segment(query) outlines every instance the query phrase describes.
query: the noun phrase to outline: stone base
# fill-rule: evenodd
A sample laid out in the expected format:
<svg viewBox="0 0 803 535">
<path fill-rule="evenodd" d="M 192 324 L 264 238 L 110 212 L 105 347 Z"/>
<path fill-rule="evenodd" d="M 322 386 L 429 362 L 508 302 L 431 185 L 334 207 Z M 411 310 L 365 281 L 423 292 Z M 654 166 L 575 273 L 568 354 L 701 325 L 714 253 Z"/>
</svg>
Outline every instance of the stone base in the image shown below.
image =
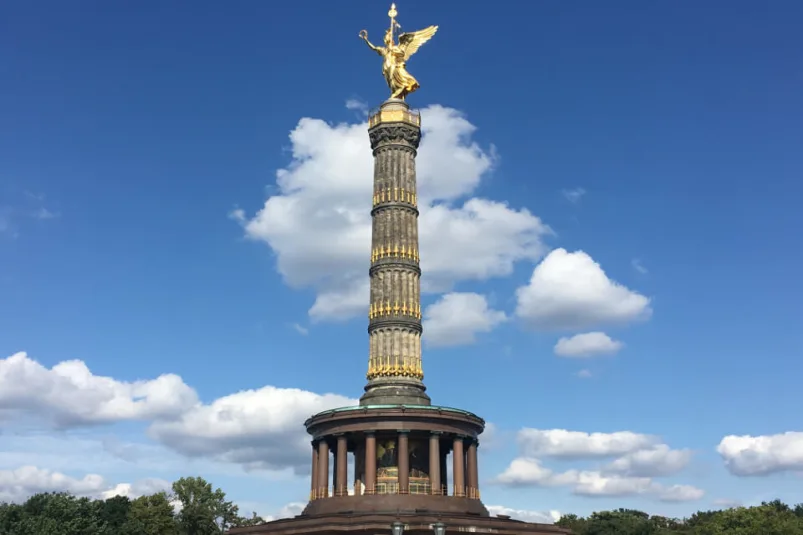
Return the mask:
<svg viewBox="0 0 803 535">
<path fill-rule="evenodd" d="M 433 535 L 432 524 L 439 522 L 445 524 L 447 535 L 455 535 L 459 532 L 480 533 L 499 535 L 571 535 L 571 531 L 551 525 L 530 523 L 514 520 L 504 516 L 495 517 L 455 513 L 436 513 L 427 509 L 412 511 L 387 511 L 368 513 L 359 513 L 345 509 L 337 513 L 314 515 L 303 514 L 294 518 L 278 520 L 257 526 L 234 528 L 227 532 L 232 535 L 260 534 L 265 535 L 327 535 L 346 534 L 365 535 L 390 534 L 392 522 L 400 521 L 405 524 L 404 535 Z"/>
<path fill-rule="evenodd" d="M 398 384 L 398 383 L 386 385 L 373 385 L 369 383 L 365 388 L 366 391 L 360 399 L 360 406 L 393 405 L 422 405 L 427 406 L 431 405 L 431 399 L 425 392 L 424 386 Z"/>
<path fill-rule="evenodd" d="M 302 514 L 313 516 L 335 514 L 347 511 L 354 513 L 373 513 L 382 512 L 405 513 L 413 514 L 417 512 L 426 510 L 438 514 L 457 514 L 472 515 L 478 517 L 489 517 L 489 512 L 480 500 L 449 496 L 442 496 L 422 494 L 418 495 L 412 494 L 405 495 L 395 494 L 378 494 L 374 495 L 330 497 L 310 501 Z"/>
</svg>

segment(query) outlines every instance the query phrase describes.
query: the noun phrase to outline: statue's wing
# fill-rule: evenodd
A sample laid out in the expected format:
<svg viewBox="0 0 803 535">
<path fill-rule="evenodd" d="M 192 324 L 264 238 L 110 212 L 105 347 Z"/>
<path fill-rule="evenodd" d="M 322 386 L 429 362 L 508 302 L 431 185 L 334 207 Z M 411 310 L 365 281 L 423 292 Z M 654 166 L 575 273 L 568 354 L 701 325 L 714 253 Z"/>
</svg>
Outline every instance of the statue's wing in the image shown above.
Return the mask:
<svg viewBox="0 0 803 535">
<path fill-rule="evenodd" d="M 405 60 L 409 59 L 419 48 L 422 45 L 431 39 L 438 30 L 438 26 L 433 25 L 418 31 L 400 34 L 398 38 L 400 47 L 403 51 L 405 56 Z"/>
</svg>

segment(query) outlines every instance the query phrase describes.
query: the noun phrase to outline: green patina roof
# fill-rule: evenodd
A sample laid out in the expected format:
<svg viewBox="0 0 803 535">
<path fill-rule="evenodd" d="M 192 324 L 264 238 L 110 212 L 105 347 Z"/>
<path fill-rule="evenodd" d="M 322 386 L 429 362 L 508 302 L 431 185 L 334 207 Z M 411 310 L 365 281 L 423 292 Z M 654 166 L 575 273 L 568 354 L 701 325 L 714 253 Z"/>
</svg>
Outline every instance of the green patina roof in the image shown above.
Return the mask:
<svg viewBox="0 0 803 535">
<path fill-rule="evenodd" d="M 419 410 L 450 412 L 469 416 L 480 419 L 476 414 L 463 410 L 449 407 L 425 405 L 394 405 L 376 405 L 354 406 L 342 407 L 323 411 L 312 416 L 311 418 L 327 414 L 333 414 L 354 411 L 361 411 L 375 409 L 386 409 L 403 408 Z"/>
</svg>

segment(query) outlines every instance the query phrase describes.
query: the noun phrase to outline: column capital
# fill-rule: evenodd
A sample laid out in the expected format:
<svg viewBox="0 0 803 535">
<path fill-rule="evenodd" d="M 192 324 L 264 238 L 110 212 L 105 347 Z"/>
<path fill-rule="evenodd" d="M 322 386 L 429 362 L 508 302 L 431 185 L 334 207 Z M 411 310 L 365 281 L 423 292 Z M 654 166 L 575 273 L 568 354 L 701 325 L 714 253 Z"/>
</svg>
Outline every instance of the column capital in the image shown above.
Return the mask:
<svg viewBox="0 0 803 535">
<path fill-rule="evenodd" d="M 405 435 L 410 433 L 410 430 L 403 429 L 399 429 L 398 428 L 397 433 L 401 434 L 405 434 Z"/>
<path fill-rule="evenodd" d="M 368 430 L 363 432 L 364 436 L 369 437 L 374 437 L 376 434 L 376 432 L 372 430 Z"/>
<path fill-rule="evenodd" d="M 430 434 L 432 436 L 442 436 L 444 433 L 441 431 L 431 431 Z"/>
</svg>

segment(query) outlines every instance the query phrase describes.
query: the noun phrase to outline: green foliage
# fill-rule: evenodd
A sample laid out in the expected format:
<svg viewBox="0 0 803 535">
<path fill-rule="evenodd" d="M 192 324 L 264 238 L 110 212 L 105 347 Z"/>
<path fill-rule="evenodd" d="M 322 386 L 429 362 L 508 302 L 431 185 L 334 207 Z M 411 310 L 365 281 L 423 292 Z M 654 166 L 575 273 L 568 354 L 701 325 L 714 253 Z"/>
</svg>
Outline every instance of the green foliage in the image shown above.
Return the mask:
<svg viewBox="0 0 803 535">
<path fill-rule="evenodd" d="M 173 483 L 173 494 L 162 492 L 133 499 L 118 496 L 103 500 L 76 497 L 65 493 L 43 493 L 32 496 L 23 504 L 0 503 L 0 535 L 207 535 L 224 533 L 229 527 L 257 525 L 265 521 L 255 514 L 247 518 L 239 516 L 237 507 L 225 499 L 225 493 L 219 489 L 213 490 L 212 485 L 201 478 L 183 478 Z"/>
<path fill-rule="evenodd" d="M 172 493 L 162 492 L 133 499 L 118 496 L 103 500 L 93 500 L 64 493 L 42 493 L 32 496 L 22 504 L 0 503 L 0 535 L 219 535 L 232 527 L 253 526 L 265 521 L 254 513 L 249 517 L 240 517 L 237 506 L 226 500 L 225 493 L 200 477 L 180 478 L 172 485 Z M 698 512 L 683 520 L 649 515 L 640 511 L 630 509 L 596 512 L 585 518 L 570 514 L 564 516 L 555 524 L 572 530 L 575 535 L 803 535 L 803 503 L 791 507 L 777 499 L 757 506 Z"/>
<path fill-rule="evenodd" d="M 577 535 L 803 535 L 803 503 L 792 507 L 778 500 L 751 507 L 742 507 L 723 510 L 699 512 L 684 520 L 649 515 L 639 511 L 624 509 L 594 513 L 585 519 L 576 515 L 565 515 L 556 524 L 561 527 L 569 528 Z"/>
</svg>

